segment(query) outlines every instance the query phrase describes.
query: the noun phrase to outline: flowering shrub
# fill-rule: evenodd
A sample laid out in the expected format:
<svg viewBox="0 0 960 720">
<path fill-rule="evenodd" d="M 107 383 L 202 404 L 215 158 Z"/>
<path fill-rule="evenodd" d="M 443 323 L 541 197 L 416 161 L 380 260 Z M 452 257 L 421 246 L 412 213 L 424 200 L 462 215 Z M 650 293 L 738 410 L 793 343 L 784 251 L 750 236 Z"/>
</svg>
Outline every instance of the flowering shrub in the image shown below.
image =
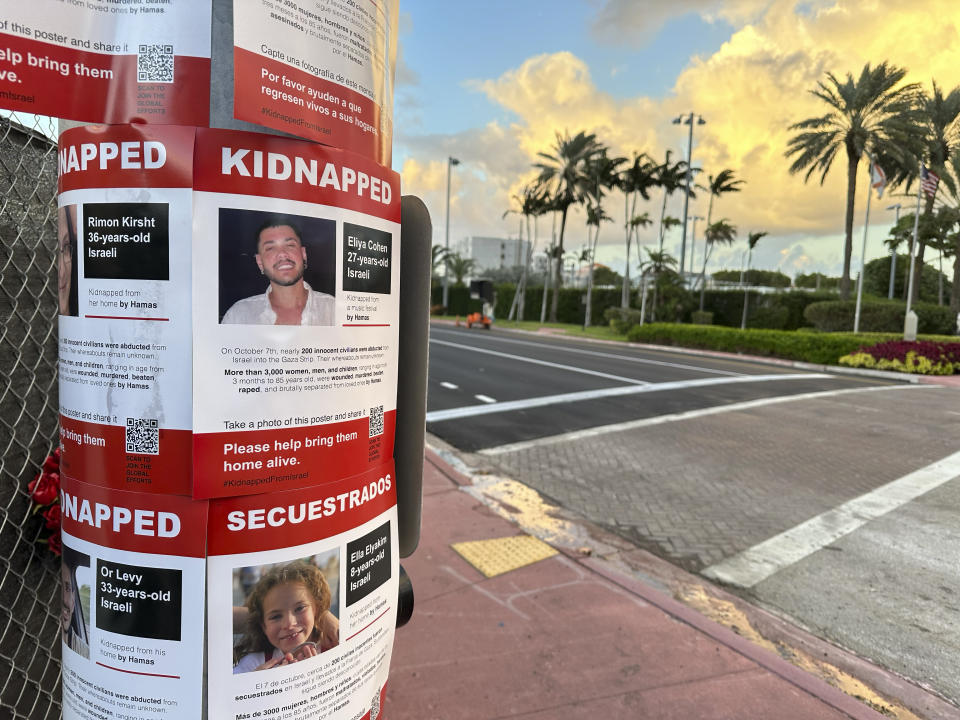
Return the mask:
<svg viewBox="0 0 960 720">
<path fill-rule="evenodd" d="M 861 347 L 858 351 L 841 357 L 838 363 L 850 367 L 869 368 L 919 374 L 936 375 L 949 375 L 960 371 L 960 343 L 955 343 L 924 341 L 902 341 L 898 340 L 878 343 L 869 347 Z"/>
<path fill-rule="evenodd" d="M 37 541 L 46 544 L 49 550 L 57 556 L 61 555 L 61 526 L 60 519 L 61 509 L 59 503 L 60 481 L 60 449 L 58 448 L 46 458 L 39 473 L 27 486 L 29 495 L 34 504 L 34 513 L 40 513 L 44 520 L 44 528 L 52 532 L 49 536 Z"/>
<path fill-rule="evenodd" d="M 876 369 L 876 360 L 873 356 L 866 352 L 859 351 L 839 357 L 838 363 L 845 366 L 859 368 Z"/>
</svg>

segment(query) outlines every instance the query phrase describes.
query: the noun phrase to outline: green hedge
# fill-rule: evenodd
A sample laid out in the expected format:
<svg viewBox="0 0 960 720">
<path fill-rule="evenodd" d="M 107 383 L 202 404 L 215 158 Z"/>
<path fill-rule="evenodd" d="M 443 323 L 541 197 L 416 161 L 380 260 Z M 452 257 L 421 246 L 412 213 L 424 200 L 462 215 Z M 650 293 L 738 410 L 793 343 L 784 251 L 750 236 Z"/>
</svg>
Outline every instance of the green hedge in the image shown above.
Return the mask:
<svg viewBox="0 0 960 720">
<path fill-rule="evenodd" d="M 865 267 L 864 280 L 864 295 L 874 295 L 881 298 L 886 298 L 889 291 L 889 275 L 891 260 L 889 255 L 869 261 Z M 938 283 L 939 271 L 925 262 L 921 270 L 918 292 L 918 298 L 921 302 L 936 303 L 938 298 Z M 895 267 L 894 297 L 905 302 L 909 274 L 909 255 L 898 255 Z M 951 275 L 943 274 L 944 298 L 949 298 L 952 286 Z M 927 262 L 936 256 L 928 254 Z M 852 282 L 852 291 L 855 292 L 856 284 Z"/>
<path fill-rule="evenodd" d="M 810 326 L 804 315 L 805 308 L 813 303 L 834 299 L 837 295 L 827 292 L 800 292 L 761 293 L 749 292 L 747 328 L 787 330 L 794 330 Z M 706 290 L 704 310 L 713 312 L 713 324 L 739 328 L 742 320 L 744 290 Z"/>
<path fill-rule="evenodd" d="M 824 331 L 849 331 L 853 326 L 854 301 L 838 301 L 834 293 L 794 291 L 790 292 L 762 293 L 750 292 L 747 329 L 795 330 L 812 326 Z M 864 331 L 902 333 L 904 305 L 900 301 L 872 300 L 864 305 L 861 317 L 861 327 Z M 712 313 L 712 325 L 740 328 L 744 294 L 741 290 L 706 290 L 704 311 Z M 945 307 L 920 302 L 916 307 L 920 320 L 918 332 L 925 334 L 953 334 L 955 327 L 955 316 Z M 692 314 L 698 306 L 698 294 L 678 290 L 663 300 L 656 311 L 661 321 L 667 313 L 685 322 L 692 322 Z M 579 325 L 583 323 L 585 290 L 578 288 L 561 288 L 558 310 L 558 322 Z M 619 288 L 602 288 L 593 291 L 591 325 L 608 325 L 610 318 L 604 314 L 609 308 L 619 308 L 621 296 Z M 481 310 L 481 301 L 469 299 L 469 287 L 450 287 L 448 315 L 464 315 Z M 506 320 L 514 296 L 515 286 L 507 283 L 495 285 L 496 300 L 494 313 L 495 319 Z M 523 320 L 539 322 L 543 287 L 532 287 L 527 290 Z M 442 288 L 436 286 L 433 290 L 432 305 L 440 305 L 442 298 Z M 631 297 L 632 304 L 638 300 L 635 292 Z"/>
<path fill-rule="evenodd" d="M 803 274 L 802 273 L 795 276 L 794 285 L 799 288 L 817 289 L 818 279 L 820 290 L 838 290 L 841 278 L 837 277 L 830 277 L 826 276 L 821 273 Z"/>
<path fill-rule="evenodd" d="M 804 317 L 804 309 L 811 303 L 834 299 L 837 295 L 827 292 L 818 293 L 808 292 L 756 293 L 751 291 L 748 310 L 748 328 L 791 330 L 810 326 Z M 713 313 L 713 324 L 739 328 L 741 324 L 744 292 L 738 290 L 708 290 L 705 294 L 705 311 Z M 698 308 L 698 293 L 678 291 L 662 300 L 657 310 L 658 317 L 662 319 L 665 313 L 674 314 L 684 322 L 692 322 L 692 312 Z M 582 302 L 585 289 L 562 288 L 558 310 L 558 322 L 582 324 L 584 309 Z M 608 308 L 620 308 L 621 294 L 620 289 L 594 289 L 592 303 L 592 325 L 608 324 L 609 319 L 604 315 Z M 538 321 L 540 317 L 542 287 L 527 289 L 524 320 Z M 497 285 L 496 318 L 507 318 L 514 291 L 514 285 Z M 631 308 L 637 309 L 637 296 L 634 292 L 631 297 Z"/>
<path fill-rule="evenodd" d="M 471 300 L 469 296 L 469 288 L 465 287 L 450 287 L 448 298 L 449 304 L 446 314 L 451 315 L 459 315 L 464 316 L 472 312 L 477 312 L 481 310 L 483 304 L 478 300 Z M 443 296 L 442 286 L 432 287 L 431 296 L 431 306 L 437 306 L 441 305 Z"/>
<path fill-rule="evenodd" d="M 558 306 L 558 323 L 583 324 L 585 308 L 583 301 L 587 290 L 578 288 L 561 288 Z M 592 294 L 591 320 L 593 325 L 607 325 L 603 312 L 610 307 L 619 307 L 621 299 L 621 289 L 595 289 Z M 471 312 L 479 312 L 482 307 L 481 301 L 469 299 L 469 287 L 450 287 L 449 292 L 449 307 L 446 314 L 463 316 Z M 494 315 L 495 319 L 506 320 L 515 294 L 515 285 L 506 283 L 495 285 L 495 296 Z M 525 307 L 523 320 L 539 321 L 543 294 L 543 287 L 533 287 L 527 289 L 525 296 Z M 432 291 L 431 305 L 439 305 L 442 301 L 442 287 L 435 287 Z M 552 291 L 548 291 L 547 317 L 549 318 L 550 303 L 552 299 Z"/>
<path fill-rule="evenodd" d="M 750 269 L 742 277 L 740 271 L 734 270 L 722 270 L 712 273 L 712 276 L 715 280 L 725 282 L 735 282 L 740 283 L 742 278 L 749 285 L 758 285 L 781 288 L 787 288 L 792 285 L 790 277 L 781 272 L 768 270 Z"/>
<path fill-rule="evenodd" d="M 840 357 L 857 351 L 860 347 L 900 337 L 876 333 L 835 333 L 827 334 L 804 330 L 786 331 L 748 329 L 744 331 L 724 327 L 661 323 L 652 323 L 630 328 L 627 336 L 630 341 L 679 346 L 774 357 L 820 364 L 836 364 Z"/>
<path fill-rule="evenodd" d="M 635 325 L 640 323 L 641 317 L 640 310 L 631 308 L 624 309 L 619 307 L 612 307 L 605 309 L 604 318 L 615 333 L 625 335 Z"/>
<path fill-rule="evenodd" d="M 879 332 L 902 333 L 906 308 L 904 302 L 893 300 L 871 300 L 862 302 L 860 322 L 860 328 L 866 332 Z M 804 311 L 805 318 L 818 330 L 826 332 L 849 331 L 853 328 L 856 302 L 852 300 L 844 301 L 835 300 L 809 304 Z M 925 303 L 918 303 L 912 307 L 918 316 L 918 333 L 927 334 L 950 335 L 956 331 L 956 317 L 949 307 Z"/>
</svg>

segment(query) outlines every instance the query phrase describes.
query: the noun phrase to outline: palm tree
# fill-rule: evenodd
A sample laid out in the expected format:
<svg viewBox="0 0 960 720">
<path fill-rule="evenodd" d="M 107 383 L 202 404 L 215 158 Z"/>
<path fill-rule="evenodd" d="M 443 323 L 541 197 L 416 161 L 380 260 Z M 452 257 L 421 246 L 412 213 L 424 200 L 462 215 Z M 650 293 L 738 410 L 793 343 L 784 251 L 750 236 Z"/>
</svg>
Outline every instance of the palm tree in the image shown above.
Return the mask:
<svg viewBox="0 0 960 720">
<path fill-rule="evenodd" d="M 739 192 L 745 181 L 741 179 L 734 179 L 734 170 L 728 169 L 724 169 L 715 176 L 712 175 L 708 176 L 708 184 L 706 188 L 710 194 L 706 219 L 707 228 L 711 225 L 712 217 L 712 209 L 714 198 L 719 197 L 726 193 L 735 192 Z"/>
<path fill-rule="evenodd" d="M 740 187 L 745 181 L 733 178 L 733 171 L 728 168 L 717 173 L 716 177 L 710 174 L 705 190 L 710 193 L 710 201 L 707 205 L 707 226 L 709 229 L 713 215 L 713 199 L 726 193 L 735 192 L 740 192 Z M 703 285 L 707 275 L 707 260 L 710 254 L 710 243 L 703 243 L 703 268 L 700 272 L 700 283 L 701 297 L 703 294 Z M 699 309 L 703 310 L 702 296 Z M 693 267 L 692 259 L 690 265 L 691 271 Z"/>
<path fill-rule="evenodd" d="M 954 181 L 949 170 L 948 163 L 954 149 L 960 145 L 960 88 L 955 88 L 947 94 L 933 81 L 931 93 L 922 93 L 919 102 L 919 119 L 921 130 L 922 155 L 928 167 L 940 176 L 949 192 Z M 919 281 L 926 243 L 918 240 L 917 259 L 915 265 L 914 286 L 914 297 L 910 300 L 915 302 L 919 289 Z M 927 195 L 922 214 L 928 217 L 933 211 L 934 197 Z M 916 180 L 917 169 L 914 165 L 911 173 Z"/>
<path fill-rule="evenodd" d="M 905 245 L 908 253 L 912 244 L 914 219 L 916 215 L 912 212 L 900 216 L 896 223 L 889 231 L 889 236 L 883 240 L 886 246 L 895 252 L 901 245 Z M 907 296 L 909 281 L 909 255 L 907 255 L 903 269 L 903 283 L 901 297 L 905 301 Z"/>
<path fill-rule="evenodd" d="M 513 196 L 518 205 L 518 209 L 505 211 L 504 218 L 507 214 L 516 212 L 522 215 L 520 239 L 522 249 L 522 239 L 523 219 L 526 223 L 527 245 L 527 251 L 523 260 L 521 275 L 509 313 L 508 320 L 513 320 L 515 311 L 518 319 L 523 319 L 528 270 L 536 244 L 536 217 L 545 212 L 547 207 L 546 190 L 535 182 L 524 187 L 520 196 Z M 534 235 L 530 236 L 530 219 L 534 218 Z"/>
<path fill-rule="evenodd" d="M 951 291 L 949 305 L 952 312 L 956 313 L 960 312 L 960 148 L 954 148 L 950 154 L 945 165 L 946 173 L 942 176 L 946 190 L 944 194 L 944 205 L 940 210 L 949 210 L 953 212 L 958 224 L 948 228 L 947 237 L 948 243 L 951 247 L 948 253 L 953 259 L 953 270 Z"/>
<path fill-rule="evenodd" d="M 593 275 L 601 221 L 612 220 L 602 207 L 603 192 L 619 185 L 618 167 L 627 160 L 621 157 L 609 158 L 605 147 L 601 152 L 588 160 L 584 170 L 584 182 L 585 192 L 583 198 L 587 212 L 587 235 L 589 260 L 584 328 L 591 325 L 591 310 Z M 592 240 L 590 228 L 595 228 Z"/>
<path fill-rule="evenodd" d="M 648 213 L 645 212 L 630 219 L 628 233 L 632 233 L 636 237 L 639 248 L 639 229 L 649 227 L 653 222 Z M 630 300 L 629 256 L 629 251 L 630 243 L 628 234 L 627 253 L 627 259 L 628 263 L 626 267 L 622 284 L 621 303 L 621 308 L 628 308 Z"/>
<path fill-rule="evenodd" d="M 614 219 L 607 214 L 601 205 L 598 203 L 593 205 L 588 205 L 587 210 L 588 240 L 589 244 L 587 254 L 589 264 L 588 271 L 584 326 L 589 328 L 591 322 L 593 278 L 595 264 L 595 260 L 601 222 Z M 589 232 L 589 227 L 595 227 L 592 242 L 590 241 Z"/>
<path fill-rule="evenodd" d="M 556 134 L 556 141 L 551 153 L 539 152 L 538 156 L 544 161 L 533 165 L 540 170 L 539 181 L 549 188 L 554 209 L 561 212 L 561 224 L 556 251 L 562 258 L 565 226 L 569 207 L 583 195 L 584 167 L 590 159 L 601 151 L 601 147 L 597 141 L 595 135 L 581 131 L 575 136 Z M 558 263 L 554 277 L 555 281 L 550 311 L 550 322 L 556 322 L 562 271 L 562 266 Z"/>
<path fill-rule="evenodd" d="M 730 225 L 726 219 L 721 219 L 715 223 L 708 225 L 704 235 L 706 248 L 703 267 L 700 278 L 700 298 L 699 311 L 704 311 L 705 295 L 705 271 L 709 257 L 715 245 L 721 244 L 726 245 L 732 244 L 735 240 L 737 231 L 735 226 Z"/>
<path fill-rule="evenodd" d="M 943 261 L 944 255 L 953 256 L 955 249 L 955 245 L 951 232 L 956 230 L 956 225 L 960 217 L 956 208 L 942 204 L 932 216 L 933 224 L 936 229 L 936 235 L 927 241 L 928 245 L 938 253 L 937 291 L 938 298 L 937 305 L 944 306 Z"/>
<path fill-rule="evenodd" d="M 768 234 L 767 232 L 751 232 L 748 236 L 748 251 L 746 268 L 747 274 L 749 274 L 752 252 L 759 240 Z M 746 286 L 744 289 L 745 294 L 741 326 L 741 329 L 746 329 L 748 306 L 748 289 Z"/>
<path fill-rule="evenodd" d="M 659 243 L 659 252 L 663 252 L 663 245 L 665 233 L 670 227 L 665 227 L 666 214 L 666 207 L 669 196 L 674 192 L 684 187 L 686 179 L 686 162 L 681 160 L 674 164 L 670 164 L 671 151 L 667 150 L 665 156 L 665 162 L 657 168 L 657 185 L 663 188 L 664 192 L 660 220 Z"/>
<path fill-rule="evenodd" d="M 909 245 L 909 238 L 894 234 L 892 229 L 891 234 L 884 238 L 882 242 L 890 252 L 890 274 L 888 295 L 888 299 L 893 299 L 895 291 L 896 275 L 896 264 L 899 257 L 899 247 L 905 242 Z M 907 272 L 909 272 L 909 263 L 907 263 Z"/>
<path fill-rule="evenodd" d="M 658 175 L 659 167 L 654 160 L 644 153 L 634 154 L 633 163 L 621 173 L 618 184 L 624 195 L 624 219 L 626 259 L 620 306 L 626 309 L 629 305 L 630 285 L 630 259 L 632 239 L 636 235 L 638 226 L 646 227 L 651 222 L 647 213 L 640 216 L 635 216 L 638 193 L 645 201 L 650 199 L 649 190 L 658 184 Z M 643 217 L 642 221 L 634 222 Z"/>
<path fill-rule="evenodd" d="M 655 251 L 645 247 L 649 259 L 640 264 L 641 276 L 641 292 L 643 296 L 641 300 L 641 308 L 643 308 L 646 293 L 643 279 L 648 276 L 653 277 L 654 283 L 653 303 L 651 310 L 651 320 L 655 322 L 658 291 L 658 279 L 663 273 L 675 270 L 678 260 L 662 250 Z"/>
<path fill-rule="evenodd" d="M 532 207 L 533 233 L 533 238 L 532 242 L 529 246 L 526 261 L 526 267 L 532 266 L 533 253 L 538 244 L 539 235 L 538 226 L 538 221 L 539 217 L 551 211 L 552 205 L 546 188 L 540 188 Z M 524 285 L 524 292 L 521 294 L 518 309 L 518 318 L 522 319 L 524 317 L 527 280 L 525 278 Z M 529 271 L 525 268 L 526 277 L 529 277 Z M 530 236 L 528 225 L 528 237 Z"/>
<path fill-rule="evenodd" d="M 661 233 L 658 251 L 663 252 L 664 235 L 674 227 L 681 225 L 682 221 L 678 218 L 671 216 L 666 216 L 661 218 Z"/>
<path fill-rule="evenodd" d="M 859 162 L 864 153 L 870 151 L 881 159 L 885 170 L 890 170 L 891 163 L 904 168 L 911 164 L 908 158 L 912 132 L 915 127 L 915 100 L 920 86 L 914 83 L 898 86 L 907 71 L 884 62 L 873 68 L 867 62 L 857 80 L 849 72 L 843 82 L 832 73 L 827 73 L 827 81 L 820 81 L 811 93 L 828 105 L 828 112 L 822 116 L 809 118 L 793 125 L 789 129 L 797 133 L 789 140 L 785 156 L 794 158 L 789 170 L 792 175 L 805 170 L 804 183 L 817 171 L 822 185 L 839 151 L 845 149 L 847 161 L 847 191 L 845 221 L 844 262 L 840 288 L 842 299 L 848 299 L 850 292 L 850 269 L 857 170 Z"/>
<path fill-rule="evenodd" d="M 465 258 L 459 253 L 450 253 L 447 259 L 449 269 L 454 279 L 454 286 L 459 287 L 463 287 L 465 277 L 469 275 L 476 267 L 476 261 L 471 258 Z"/>
<path fill-rule="evenodd" d="M 439 264 L 444 263 L 449 253 L 448 249 L 441 245 L 436 244 L 431 247 L 431 284 L 436 276 L 436 271 Z"/>
<path fill-rule="evenodd" d="M 545 251 L 546 268 L 545 272 L 540 315 L 540 323 L 543 324 L 546 320 L 547 314 L 548 296 L 550 285 L 550 278 L 553 271 L 554 263 L 558 261 L 560 257 L 557 252 L 555 227 L 556 223 L 556 214 L 553 208 L 551 199 L 551 212 L 553 212 L 553 227 L 551 243 Z"/>
</svg>

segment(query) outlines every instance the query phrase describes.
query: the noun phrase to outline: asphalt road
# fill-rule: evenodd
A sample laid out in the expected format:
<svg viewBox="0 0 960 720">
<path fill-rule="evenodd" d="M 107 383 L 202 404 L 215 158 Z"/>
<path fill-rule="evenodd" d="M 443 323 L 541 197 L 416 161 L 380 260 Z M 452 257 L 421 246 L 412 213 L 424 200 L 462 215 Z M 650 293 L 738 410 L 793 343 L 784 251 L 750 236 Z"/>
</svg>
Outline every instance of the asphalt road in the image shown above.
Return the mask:
<svg viewBox="0 0 960 720">
<path fill-rule="evenodd" d="M 806 372 L 747 361 L 684 356 L 677 353 L 600 345 L 477 330 L 434 327 L 431 334 L 427 429 L 460 449 L 474 451 L 588 428 L 747 401 L 822 391 L 890 384 L 884 381 Z"/>
<path fill-rule="evenodd" d="M 960 389 L 806 371 L 742 359 L 721 359 L 626 346 L 593 344 L 532 335 L 437 326 L 431 331 L 428 430 L 472 458 L 538 490 L 543 495 L 688 570 L 704 574 L 826 638 L 911 679 L 960 706 L 960 467 Z"/>
</svg>

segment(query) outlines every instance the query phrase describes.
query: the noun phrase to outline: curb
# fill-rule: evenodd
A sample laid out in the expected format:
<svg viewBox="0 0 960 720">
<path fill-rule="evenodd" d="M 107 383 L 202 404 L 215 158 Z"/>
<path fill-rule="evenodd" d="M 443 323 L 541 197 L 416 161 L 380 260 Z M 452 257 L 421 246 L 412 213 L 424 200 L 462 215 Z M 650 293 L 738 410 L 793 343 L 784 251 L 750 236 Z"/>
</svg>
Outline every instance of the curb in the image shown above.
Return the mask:
<svg viewBox="0 0 960 720">
<path fill-rule="evenodd" d="M 679 621 L 684 623 L 759 665 L 770 672 L 833 708 L 846 714 L 855 720 L 879 720 L 885 716 L 860 701 L 829 685 L 823 680 L 802 670 L 771 652 L 758 646 L 727 628 L 707 618 L 696 611 L 641 582 L 620 573 L 601 561 L 589 558 L 578 561 L 583 565 L 632 594 L 636 595 Z"/>
</svg>

